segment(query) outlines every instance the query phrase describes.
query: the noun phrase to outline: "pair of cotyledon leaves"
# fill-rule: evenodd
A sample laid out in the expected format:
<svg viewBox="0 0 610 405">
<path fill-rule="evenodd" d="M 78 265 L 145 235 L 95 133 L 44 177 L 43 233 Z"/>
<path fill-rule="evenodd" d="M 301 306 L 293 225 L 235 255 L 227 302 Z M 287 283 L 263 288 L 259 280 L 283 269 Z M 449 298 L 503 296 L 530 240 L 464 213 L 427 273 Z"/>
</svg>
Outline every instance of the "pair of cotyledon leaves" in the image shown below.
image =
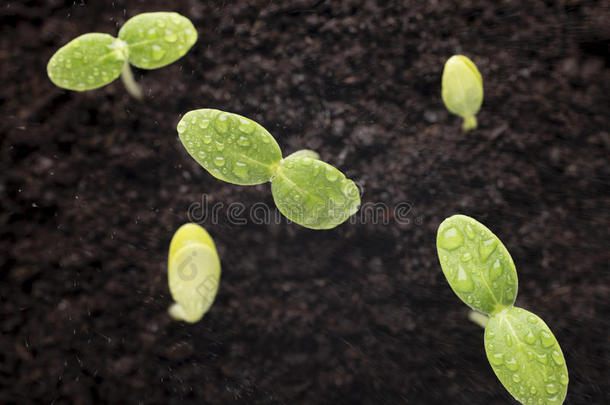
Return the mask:
<svg viewBox="0 0 610 405">
<path fill-rule="evenodd" d="M 487 357 L 496 375 L 509 392 L 519 401 L 527 405 L 563 404 L 567 391 L 568 373 L 562 351 L 552 332 L 542 319 L 530 312 L 514 306 L 518 287 L 517 273 L 512 258 L 500 240 L 486 227 L 471 217 L 456 215 L 444 220 L 439 227 L 437 237 L 437 250 L 443 272 L 454 292 L 471 308 L 489 315 L 484 337 Z"/>
<path fill-rule="evenodd" d="M 309 151 L 301 151 L 284 158 L 279 146 L 271 134 L 259 124 L 242 116 L 213 109 L 200 109 L 186 113 L 178 124 L 177 129 L 181 141 L 188 152 L 195 160 L 216 178 L 238 185 L 252 185 L 270 182 L 275 203 L 282 214 L 292 221 L 310 229 L 331 229 L 342 223 L 358 210 L 360 203 L 360 193 L 355 183 L 334 167 L 318 159 L 316 153 Z"/>
<path fill-rule="evenodd" d="M 110 83 L 118 78 L 124 65 L 128 63 L 142 69 L 155 69 L 172 63 L 183 56 L 197 40 L 197 32 L 189 19 L 174 12 L 154 12 L 140 14 L 128 20 L 121 28 L 117 38 L 105 33 L 90 33 L 79 36 L 58 50 L 50 59 L 47 66 L 48 76 L 55 85 L 71 90 L 82 91 L 98 88 Z"/>
</svg>

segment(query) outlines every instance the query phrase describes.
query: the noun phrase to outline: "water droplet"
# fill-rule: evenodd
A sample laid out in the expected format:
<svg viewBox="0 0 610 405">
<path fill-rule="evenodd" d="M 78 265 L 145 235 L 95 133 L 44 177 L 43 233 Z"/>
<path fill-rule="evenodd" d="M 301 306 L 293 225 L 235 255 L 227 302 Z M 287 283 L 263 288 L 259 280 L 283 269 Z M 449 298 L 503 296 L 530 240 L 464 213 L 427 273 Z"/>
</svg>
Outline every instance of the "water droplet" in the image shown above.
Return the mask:
<svg viewBox="0 0 610 405">
<path fill-rule="evenodd" d="M 261 134 L 261 139 L 263 143 L 268 144 L 270 143 L 270 139 L 267 135 L 263 134 Z"/>
<path fill-rule="evenodd" d="M 77 59 L 82 59 L 83 55 L 82 53 L 77 51 L 73 53 L 73 57 Z"/>
<path fill-rule="evenodd" d="M 90 75 L 87 78 L 88 83 L 93 83 L 95 80 L 94 76 Z"/>
<path fill-rule="evenodd" d="M 174 32 L 167 30 L 164 37 L 165 41 L 172 43 L 176 41 L 177 40 L 177 36 Z"/>
<path fill-rule="evenodd" d="M 155 45 L 152 46 L 152 58 L 156 61 L 158 61 L 162 59 L 166 52 L 164 49 L 159 46 L 155 44 Z"/>
<path fill-rule="evenodd" d="M 534 315 L 530 315 L 527 317 L 527 321 L 531 324 L 535 324 L 537 323 L 537 319 Z"/>
<path fill-rule="evenodd" d="M 465 227 L 465 231 L 469 239 L 473 239 L 475 235 L 475 233 L 472 228 L 470 224 L 467 224 Z"/>
<path fill-rule="evenodd" d="M 517 359 L 512 358 L 508 360 L 506 360 L 506 364 L 509 370 L 513 371 L 517 371 L 519 368 L 519 366 L 516 360 Z"/>
<path fill-rule="evenodd" d="M 462 292 L 471 292 L 474 288 L 474 284 L 472 279 L 468 273 L 464 269 L 461 265 L 458 265 L 458 269 L 456 277 L 454 283 L 456 289 Z"/>
<path fill-rule="evenodd" d="M 553 351 L 551 355 L 552 358 L 556 365 L 562 365 L 564 364 L 564 360 L 563 357 L 561 353 L 557 351 Z"/>
<path fill-rule="evenodd" d="M 201 129 L 205 129 L 209 127 L 209 125 L 210 121 L 207 119 L 203 119 L 199 121 L 199 126 Z"/>
<path fill-rule="evenodd" d="M 549 332 L 545 331 L 541 331 L 540 334 L 541 342 L 543 347 L 549 347 L 553 345 L 554 344 L 554 340 L 552 336 Z"/>
<path fill-rule="evenodd" d="M 537 393 L 537 390 L 535 386 L 531 386 L 530 389 L 530 393 L 533 395 Z"/>
<path fill-rule="evenodd" d="M 222 157 L 219 156 L 214 159 L 214 163 L 215 165 L 220 167 L 224 166 L 225 162 L 225 159 Z"/>
<path fill-rule="evenodd" d="M 536 340 L 536 338 L 534 334 L 530 331 L 525 335 L 525 336 L 524 340 L 529 344 L 534 344 Z"/>
<path fill-rule="evenodd" d="M 224 147 L 224 144 L 222 142 L 216 141 L 216 144 L 215 145 L 217 150 L 219 151 L 223 151 Z"/>
<path fill-rule="evenodd" d="M 186 124 L 182 121 L 180 121 L 177 127 L 177 130 L 179 134 L 181 134 L 185 132 L 186 128 Z"/>
<path fill-rule="evenodd" d="M 248 167 L 246 163 L 240 162 L 236 162 L 233 169 L 233 173 L 238 177 L 242 178 L 246 178 L 248 174 Z"/>
<path fill-rule="evenodd" d="M 198 154 L 198 156 L 202 159 L 204 159 L 206 155 L 207 154 L 203 151 L 199 151 Z"/>
<path fill-rule="evenodd" d="M 519 383 L 521 380 L 521 378 L 518 373 L 514 373 L 516 374 L 513 374 L 512 379 L 515 383 Z"/>
<path fill-rule="evenodd" d="M 333 170 L 333 168 L 327 166 L 325 169 L 325 175 L 326 179 L 330 182 L 333 182 L 337 180 L 339 176 L 337 172 L 338 171 Z"/>
<path fill-rule="evenodd" d="M 472 256 L 470 252 L 465 252 L 460 258 L 462 262 L 467 262 L 471 260 L 472 258 Z"/>
<path fill-rule="evenodd" d="M 210 144 L 212 141 L 212 137 L 208 135 L 204 136 L 203 140 L 204 144 Z"/>
<path fill-rule="evenodd" d="M 227 114 L 222 113 L 220 114 L 219 114 L 215 122 L 215 127 L 217 131 L 221 133 L 225 133 L 228 130 L 229 126 L 228 118 Z"/>
<path fill-rule="evenodd" d="M 553 394 L 557 393 L 558 389 L 558 387 L 553 383 L 548 383 L 550 384 L 546 384 L 545 389 L 548 394 Z"/>
<path fill-rule="evenodd" d="M 490 362 L 494 365 L 498 366 L 503 364 L 504 362 L 504 355 L 501 353 L 494 353 L 490 358 Z"/>
<path fill-rule="evenodd" d="M 150 39 L 151 38 L 155 37 L 156 33 L 156 29 L 154 28 L 150 28 L 147 33 L 147 35 Z"/>
<path fill-rule="evenodd" d="M 493 238 L 481 242 L 479 245 L 479 249 L 480 261 L 485 262 L 493 252 L 495 249 L 497 245 L 497 239 Z"/>
<path fill-rule="evenodd" d="M 536 355 L 536 359 L 539 363 L 543 364 L 547 364 L 548 358 L 546 354 L 544 353 L 541 354 L 537 353 Z"/>
<path fill-rule="evenodd" d="M 455 226 L 451 226 L 439 235 L 438 242 L 440 247 L 449 250 L 453 250 L 461 246 L 462 246 L 464 238 L 462 234 Z"/>
<path fill-rule="evenodd" d="M 239 118 L 239 130 L 247 134 L 250 134 L 254 129 L 254 122 L 244 118 Z"/>
<path fill-rule="evenodd" d="M 505 337 L 505 341 L 507 346 L 512 346 L 513 342 L 512 336 L 510 334 L 506 334 Z"/>
<path fill-rule="evenodd" d="M 559 380 L 562 385 L 567 385 L 569 381 L 569 379 L 567 375 L 566 374 L 562 374 Z"/>
<path fill-rule="evenodd" d="M 250 146 L 250 142 L 248 138 L 243 136 L 239 136 L 241 137 L 237 140 L 237 144 L 243 147 L 247 147 Z"/>
<path fill-rule="evenodd" d="M 492 265 L 490 269 L 490 278 L 491 280 L 495 280 L 502 274 L 503 270 L 502 265 L 499 259 L 496 259 Z"/>
<path fill-rule="evenodd" d="M 163 28 L 164 28 L 166 24 L 164 23 L 166 22 L 160 19 L 156 21 L 156 23 L 158 27 Z"/>
</svg>

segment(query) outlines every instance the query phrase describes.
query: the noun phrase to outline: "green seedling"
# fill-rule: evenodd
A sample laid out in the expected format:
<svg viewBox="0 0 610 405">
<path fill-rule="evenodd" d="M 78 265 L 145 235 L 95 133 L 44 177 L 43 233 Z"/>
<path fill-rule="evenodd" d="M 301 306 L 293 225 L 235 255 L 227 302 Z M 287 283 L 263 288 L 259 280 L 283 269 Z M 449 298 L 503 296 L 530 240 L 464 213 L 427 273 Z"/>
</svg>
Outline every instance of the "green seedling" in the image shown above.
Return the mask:
<svg viewBox="0 0 610 405">
<path fill-rule="evenodd" d="M 481 106 L 483 99 L 483 86 L 481 74 L 474 63 L 468 57 L 461 55 L 455 55 L 448 59 L 445 64 L 442 76 L 442 98 L 447 109 L 452 113 L 462 117 L 464 121 L 462 127 L 465 132 L 477 128 L 477 123 L 476 116 Z"/>
<path fill-rule="evenodd" d="M 168 280 L 170 292 L 175 302 L 169 308 L 170 315 L 176 320 L 181 320 L 191 323 L 199 321 L 212 305 L 218 289 L 221 271 L 219 259 L 214 242 L 205 229 L 198 225 L 192 223 L 188 223 L 181 226 L 176 232 L 171 240 L 168 258 Z"/>
<path fill-rule="evenodd" d="M 61 48 L 50 58 L 47 67 L 47 72 L 50 79 L 57 86 L 68 90 L 83 91 L 95 89 L 106 85 L 121 77 L 129 93 L 137 99 L 142 99 L 142 91 L 135 81 L 129 64 L 142 69 L 155 69 L 173 63 L 187 53 L 197 39 L 197 32 L 189 19 L 175 12 L 154 12 L 140 14 L 126 21 L 118 33 L 118 38 L 102 33 L 88 33 L 77 37 Z"/>
<path fill-rule="evenodd" d="M 238 115 L 213 109 L 201 109 L 187 112 L 176 127 L 182 143 L 190 155 L 214 177 L 227 182 L 240 185 L 252 185 L 270 182 L 274 200 L 281 213 L 289 219 L 305 227 L 312 229 L 331 229 L 342 223 L 358 210 L 360 203 L 360 195 L 357 186 L 336 168 L 320 160 L 318 154 L 309 150 L 301 150 L 283 159 L 281 149 L 270 133 L 258 123 Z"/>
<path fill-rule="evenodd" d="M 567 392 L 568 372 L 562 351 L 552 332 L 542 319 L 527 310 L 514 306 L 518 285 L 516 269 L 510 254 L 498 238 L 486 227 L 472 218 L 461 215 L 454 215 L 440 223 L 437 236 L 437 250 L 443 273 L 457 296 L 476 312 L 472 312 L 470 318 L 485 328 L 484 338 L 487 357 L 497 377 L 514 398 L 525 405 L 551 405 L 562 404 Z"/>
</svg>

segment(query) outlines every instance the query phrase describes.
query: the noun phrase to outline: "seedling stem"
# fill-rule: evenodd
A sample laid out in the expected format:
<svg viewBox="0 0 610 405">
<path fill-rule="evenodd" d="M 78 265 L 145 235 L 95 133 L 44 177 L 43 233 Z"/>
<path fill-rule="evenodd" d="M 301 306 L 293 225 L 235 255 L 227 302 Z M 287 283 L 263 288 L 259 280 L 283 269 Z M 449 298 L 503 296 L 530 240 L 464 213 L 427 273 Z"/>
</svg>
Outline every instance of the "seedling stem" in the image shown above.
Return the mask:
<svg viewBox="0 0 610 405">
<path fill-rule="evenodd" d="M 121 78 L 129 94 L 139 101 L 143 101 L 143 95 L 142 91 L 140 87 L 136 82 L 133 74 L 128 62 L 126 62 L 123 66 L 121 73 Z"/>
</svg>

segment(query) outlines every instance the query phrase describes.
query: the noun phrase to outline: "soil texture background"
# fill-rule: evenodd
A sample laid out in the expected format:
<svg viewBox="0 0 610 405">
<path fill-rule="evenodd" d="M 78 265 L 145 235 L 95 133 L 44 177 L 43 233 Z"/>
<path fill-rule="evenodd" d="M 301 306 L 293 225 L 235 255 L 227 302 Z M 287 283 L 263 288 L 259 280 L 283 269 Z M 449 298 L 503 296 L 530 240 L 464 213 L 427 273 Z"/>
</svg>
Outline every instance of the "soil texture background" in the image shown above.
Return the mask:
<svg viewBox="0 0 610 405">
<path fill-rule="evenodd" d="M 610 404 L 610 172 L 608 162 L 610 154 L 610 9 L 605 1 L 466 0 L 462 1 L 303 0 L 295 1 L 23 1 L 0 3 L 0 156 L 0 404 L 90 404 L 94 403 L 169 404 L 514 404 L 486 361 L 482 329 L 467 320 L 467 307 L 454 295 L 441 272 L 436 253 L 436 229 L 443 218 L 459 212 L 479 219 L 501 238 L 514 259 L 519 277 L 518 305 L 539 314 L 552 329 L 564 352 L 571 376 L 566 404 Z M 184 112 L 206 107 L 234 112 L 256 120 L 274 135 L 286 155 L 302 148 L 313 149 L 361 186 L 364 204 L 379 205 L 378 218 L 364 217 L 328 231 L 313 231 L 287 222 L 259 224 L 247 217 L 256 202 L 273 207 L 269 184 L 244 188 L 216 180 L 187 155 L 174 128 Z M 116 34 L 124 21 L 137 13 L 172 9 L 190 18 L 198 30 L 199 40 L 184 58 L 162 70 L 134 71 L 147 97 L 142 104 L 127 96 L 120 81 L 94 91 L 79 93 L 55 88 L 46 76 L 46 63 L 57 48 L 86 31 Z M 196 325 L 175 322 L 168 317 L 167 252 L 172 233 L 191 216 L 198 218 L 216 240 L 223 271 L 219 292 L 211 311 Z M 460 120 L 446 111 L 439 96 L 443 61 L 457 52 L 471 57 L 483 73 L 485 96 L 477 131 L 461 134 Z M 228 219 L 230 203 L 244 203 L 243 224 Z M 202 204 L 222 204 L 217 221 L 202 214 Z"/>
</svg>

